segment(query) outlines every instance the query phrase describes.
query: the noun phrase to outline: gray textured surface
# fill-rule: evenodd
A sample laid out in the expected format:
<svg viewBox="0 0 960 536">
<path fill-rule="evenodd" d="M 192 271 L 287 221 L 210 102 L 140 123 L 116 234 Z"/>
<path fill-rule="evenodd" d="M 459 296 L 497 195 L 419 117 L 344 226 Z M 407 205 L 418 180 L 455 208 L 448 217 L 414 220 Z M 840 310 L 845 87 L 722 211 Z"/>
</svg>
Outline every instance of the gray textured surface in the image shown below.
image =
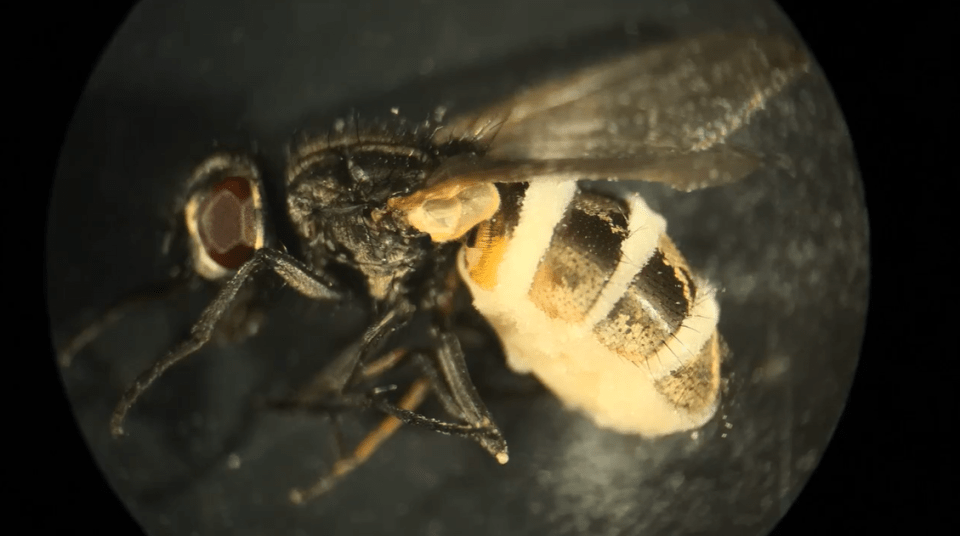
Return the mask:
<svg viewBox="0 0 960 536">
<path fill-rule="evenodd" d="M 772 166 L 736 185 L 684 195 L 653 186 L 641 189 L 668 220 L 668 230 L 694 266 L 721 285 L 721 330 L 734 354 L 724 369 L 730 385 L 721 415 L 698 433 L 650 441 L 600 431 L 542 391 L 508 397 L 496 356 L 470 355 L 490 379 L 482 393 L 510 443 L 511 462 L 500 468 L 472 443 L 406 429 L 332 494 L 300 508 L 286 502 L 288 488 L 312 481 L 329 463 L 329 428 L 315 420 L 253 411 L 254 397 L 283 394 L 360 331 L 363 311 L 315 307 L 287 291 L 278 291 L 262 335 L 236 348 L 209 348 L 164 378 L 131 413 L 128 438 L 114 442 L 107 434 L 108 414 L 127 381 L 172 344 L 195 317 L 209 293 L 172 301 L 135 313 L 83 353 L 63 377 L 92 450 L 119 494 L 149 534 L 695 534 L 764 534 L 785 512 L 817 463 L 841 412 L 857 360 L 866 306 L 867 236 L 861 188 L 845 127 L 828 88 L 816 71 L 778 98 L 733 141 L 767 156 Z M 162 277 L 170 265 L 159 251 L 165 215 L 189 169 L 214 147 L 256 149 L 268 166 L 265 174 L 279 180 L 285 142 L 296 127 L 321 130 L 345 111 L 384 117 L 394 105 L 407 117 L 421 118 L 438 104 L 461 107 L 498 98 L 519 85 L 641 43 L 719 30 L 791 32 L 767 2 L 607 2 L 493 2 L 472 9 L 460 2 L 364 4 L 189 2 L 147 2 L 133 12 L 92 77 L 63 149 L 50 224 L 50 307 L 56 335 L 63 336 L 86 313 L 141 283 Z"/>
</svg>

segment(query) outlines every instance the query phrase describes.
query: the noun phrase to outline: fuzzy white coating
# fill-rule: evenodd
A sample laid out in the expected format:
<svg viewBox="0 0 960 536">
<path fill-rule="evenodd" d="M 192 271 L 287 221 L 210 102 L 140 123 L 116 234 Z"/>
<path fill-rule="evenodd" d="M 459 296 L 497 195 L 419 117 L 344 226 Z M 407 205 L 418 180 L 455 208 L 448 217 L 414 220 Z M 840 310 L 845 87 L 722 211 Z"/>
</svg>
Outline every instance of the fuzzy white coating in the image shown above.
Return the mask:
<svg viewBox="0 0 960 536">
<path fill-rule="evenodd" d="M 594 325 L 606 316 L 623 293 L 632 278 L 650 258 L 665 227 L 664 219 L 648 207 L 639 197 L 628 199 L 631 208 L 630 235 L 624 242 L 624 258 L 584 323 L 574 324 L 549 317 L 529 299 L 529 290 L 535 271 L 574 192 L 549 183 L 531 185 L 526 193 L 518 224 L 499 268 L 496 286 L 489 290 L 482 289 L 470 277 L 464 249 L 457 263 L 461 277 L 472 292 L 475 306 L 493 326 L 503 345 L 508 365 L 517 373 L 532 373 L 568 406 L 583 411 L 599 425 L 619 432 L 652 437 L 697 428 L 710 419 L 716 411 L 716 402 L 695 412 L 679 408 L 656 389 L 655 382 L 696 358 L 715 332 L 720 310 L 710 286 L 702 285 L 699 298 L 675 335 L 665 342 L 654 355 L 641 364 L 631 362 L 602 344 L 593 330 Z"/>
</svg>

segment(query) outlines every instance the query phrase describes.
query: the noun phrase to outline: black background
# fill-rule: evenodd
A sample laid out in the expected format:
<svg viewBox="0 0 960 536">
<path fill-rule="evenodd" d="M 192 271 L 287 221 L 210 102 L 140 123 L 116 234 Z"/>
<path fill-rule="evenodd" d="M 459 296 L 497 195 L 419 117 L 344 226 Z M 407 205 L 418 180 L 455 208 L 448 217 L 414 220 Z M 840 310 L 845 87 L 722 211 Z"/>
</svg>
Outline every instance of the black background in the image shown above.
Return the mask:
<svg viewBox="0 0 960 536">
<path fill-rule="evenodd" d="M 910 10 L 893 14 L 827 1 L 780 2 L 824 68 L 849 123 L 865 183 L 871 221 L 873 277 L 870 312 L 862 360 L 847 408 L 836 434 L 810 482 L 774 534 L 858 533 L 872 527 L 919 532 L 945 515 L 946 492 L 955 464 L 938 453 L 946 451 L 956 415 L 954 394 L 933 382 L 948 355 L 935 350 L 940 340 L 949 336 L 949 326 L 934 304 L 957 296 L 948 268 L 928 265 L 949 242 L 937 239 L 949 227 L 944 221 L 949 214 L 924 204 L 923 218 L 909 218 L 925 200 L 920 192 L 936 193 L 957 171 L 944 175 L 933 167 L 941 156 L 935 123 L 949 124 L 946 78 L 953 66 L 945 61 L 952 33 L 936 31 L 937 21 L 946 19 L 946 12 Z M 91 462 L 55 377 L 53 361 L 29 360 L 42 365 L 25 378 L 38 378 L 35 395 L 23 397 L 8 410 L 27 417 L 27 427 L 8 428 L 8 439 L 30 449 L 26 465 L 33 476 L 20 483 L 8 483 L 16 497 L 39 510 L 30 523 L 48 529 L 92 529 L 104 534 L 138 534 L 137 528 Z M 49 95 L 50 100 L 30 106 L 42 131 L 23 140 L 44 149 L 31 163 L 39 169 L 18 179 L 46 185 L 52 177 L 65 128 L 94 63 L 130 7 L 120 2 L 109 7 L 73 6 L 39 14 L 24 23 L 37 29 L 30 43 L 14 55 L 31 63 L 31 75 L 8 80 Z M 921 269 L 903 272 L 908 265 Z M 875 358 L 896 355 L 896 360 Z M 908 367 L 923 367 L 917 374 Z"/>
</svg>

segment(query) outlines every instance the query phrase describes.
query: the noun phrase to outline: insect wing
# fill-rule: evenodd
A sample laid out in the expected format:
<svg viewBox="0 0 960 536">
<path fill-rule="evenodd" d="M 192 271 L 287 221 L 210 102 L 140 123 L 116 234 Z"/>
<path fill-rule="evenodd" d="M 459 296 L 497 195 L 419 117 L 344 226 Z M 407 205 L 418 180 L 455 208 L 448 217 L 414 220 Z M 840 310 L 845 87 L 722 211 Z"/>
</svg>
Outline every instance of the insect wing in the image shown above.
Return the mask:
<svg viewBox="0 0 960 536">
<path fill-rule="evenodd" d="M 759 158 L 724 143 L 778 92 L 807 69 L 810 61 L 797 45 L 783 38 L 716 34 L 652 48 L 574 73 L 566 78 L 533 87 L 504 102 L 458 118 L 436 134 L 438 142 L 468 135 L 490 146 L 484 162 L 448 161 L 429 181 L 431 187 L 447 180 L 479 182 L 524 182 L 539 177 L 563 180 L 590 180 L 610 178 L 661 182 L 683 191 L 737 181 L 758 167 Z"/>
</svg>

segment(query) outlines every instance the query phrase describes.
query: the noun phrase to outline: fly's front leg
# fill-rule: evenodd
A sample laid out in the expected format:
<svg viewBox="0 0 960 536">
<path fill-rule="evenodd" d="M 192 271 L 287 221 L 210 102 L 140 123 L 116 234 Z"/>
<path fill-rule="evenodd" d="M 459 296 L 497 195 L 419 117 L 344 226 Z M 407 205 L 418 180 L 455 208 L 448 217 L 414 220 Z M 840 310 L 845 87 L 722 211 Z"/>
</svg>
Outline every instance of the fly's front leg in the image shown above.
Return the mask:
<svg viewBox="0 0 960 536">
<path fill-rule="evenodd" d="M 138 376 L 121 398 L 113 413 L 111 420 L 111 432 L 114 437 L 123 435 L 123 422 L 129 410 L 144 392 L 168 369 L 201 348 L 209 341 L 217 323 L 229 309 L 236 298 L 239 291 L 259 272 L 265 269 L 270 269 L 282 277 L 290 286 L 307 297 L 318 300 L 336 300 L 341 298 L 341 294 L 333 289 L 334 285 L 327 279 L 296 259 L 282 252 L 262 247 L 256 251 L 251 259 L 242 265 L 232 277 L 224 285 L 213 300 L 204 310 L 199 319 L 191 328 L 189 337 L 178 345 L 164 357 Z"/>
<path fill-rule="evenodd" d="M 108 328 L 124 316 L 135 307 L 173 295 L 187 288 L 190 278 L 184 275 L 169 280 L 152 284 L 134 291 L 116 301 L 88 323 L 57 350 L 58 363 L 65 368 L 70 366 L 74 357 L 91 342 L 96 339 Z"/>
</svg>

